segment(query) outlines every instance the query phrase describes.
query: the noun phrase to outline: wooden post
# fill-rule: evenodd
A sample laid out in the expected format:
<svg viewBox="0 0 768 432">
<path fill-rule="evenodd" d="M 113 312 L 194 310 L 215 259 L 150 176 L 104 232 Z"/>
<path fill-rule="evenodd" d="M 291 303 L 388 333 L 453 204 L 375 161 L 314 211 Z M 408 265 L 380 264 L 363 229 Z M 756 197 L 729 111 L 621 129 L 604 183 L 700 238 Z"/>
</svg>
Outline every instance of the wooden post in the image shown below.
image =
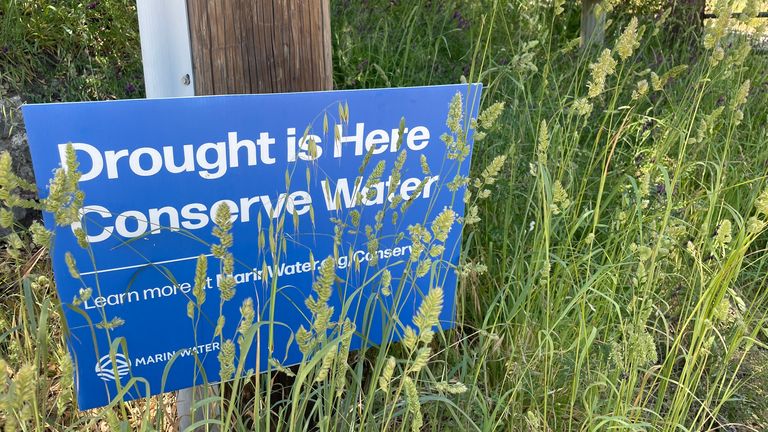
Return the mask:
<svg viewBox="0 0 768 432">
<path fill-rule="evenodd" d="M 600 0 L 582 0 L 581 20 L 580 24 L 581 42 L 581 47 L 584 48 L 594 45 L 602 45 L 604 41 L 605 29 L 605 13 L 600 6 Z"/>
<path fill-rule="evenodd" d="M 192 57 L 195 95 L 265 93 L 324 90 L 333 89 L 329 0 L 187 0 L 190 46 Z M 180 399 L 186 404 L 195 398 L 192 389 L 180 394 Z M 188 413 L 182 422 L 182 428 L 189 425 L 192 418 Z"/>
<path fill-rule="evenodd" d="M 187 0 L 195 91 L 195 95 L 288 92 L 332 89 L 332 68 L 329 0 Z"/>
<path fill-rule="evenodd" d="M 198 95 L 264 93 L 323 90 L 329 90 L 333 88 L 329 0 L 137 0 L 139 15 L 147 97 L 164 97 Z M 192 423 L 191 408 L 195 394 L 205 394 L 205 387 L 178 391 L 177 404 L 181 430 L 187 429 Z"/>
</svg>

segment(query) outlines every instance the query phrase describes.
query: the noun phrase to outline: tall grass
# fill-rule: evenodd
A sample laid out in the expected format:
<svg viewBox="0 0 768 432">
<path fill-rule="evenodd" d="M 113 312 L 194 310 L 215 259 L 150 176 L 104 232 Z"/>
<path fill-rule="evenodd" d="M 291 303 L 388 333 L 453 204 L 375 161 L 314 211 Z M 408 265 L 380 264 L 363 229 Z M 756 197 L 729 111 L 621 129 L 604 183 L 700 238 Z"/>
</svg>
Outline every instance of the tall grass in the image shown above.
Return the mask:
<svg viewBox="0 0 768 432">
<path fill-rule="evenodd" d="M 99 0 L 91 1 L 69 0 L 52 2 L 21 0 L 1 0 L 0 8 L 0 96 L 23 93 L 24 101 L 35 102 L 92 100 L 138 97 L 143 93 L 143 82 L 135 1 L 119 0 Z"/>
<path fill-rule="evenodd" d="M 528 2 L 405 1 L 334 2 L 335 81 L 339 87 L 393 86 L 481 80 L 486 84 L 486 107 L 501 100 L 506 106 L 496 129 L 474 147 L 473 177 L 482 179 L 489 166 L 505 161 L 495 177 L 494 199 L 477 201 L 477 222 L 465 229 L 455 329 L 417 339 L 345 356 L 341 354 L 348 332 L 342 321 L 321 341 L 316 340 L 298 371 L 281 368 L 250 381 L 237 379 L 197 404 L 221 408 L 203 423 L 231 429 L 286 430 L 508 430 L 551 431 L 634 430 L 650 431 L 765 430 L 768 426 L 768 345 L 765 226 L 768 216 L 768 100 L 765 55 L 751 51 L 749 40 L 728 34 L 735 22 L 722 18 L 709 23 L 703 35 L 681 33 L 662 10 L 638 8 L 636 21 L 619 9 L 611 11 L 605 47 L 578 48 L 577 5 Z M 163 429 L 173 426 L 172 397 L 160 397 L 77 414 L 72 404 L 71 364 L 62 349 L 61 321 L 44 252 L 30 244 L 31 233 L 18 227 L 6 241 L 3 275 L 8 281 L 2 312 L 2 420 L 15 419 L 23 430 L 96 428 L 105 423 L 112 428 Z M 721 17 L 729 16 L 730 3 L 722 1 L 716 7 Z M 427 296 L 422 307 L 433 310 L 440 302 Z M 320 284 L 314 293 L 321 306 L 325 286 Z M 287 375 L 294 375 L 291 387 L 279 390 Z M 279 229 L 267 243 L 280 247 Z"/>
</svg>

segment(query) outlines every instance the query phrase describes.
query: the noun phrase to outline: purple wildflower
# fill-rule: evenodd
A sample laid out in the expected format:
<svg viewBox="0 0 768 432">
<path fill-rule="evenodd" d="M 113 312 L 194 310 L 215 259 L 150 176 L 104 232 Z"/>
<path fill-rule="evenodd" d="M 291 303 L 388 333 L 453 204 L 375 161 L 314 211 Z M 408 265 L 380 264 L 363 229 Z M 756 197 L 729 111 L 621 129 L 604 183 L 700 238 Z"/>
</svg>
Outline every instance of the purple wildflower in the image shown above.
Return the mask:
<svg viewBox="0 0 768 432">
<path fill-rule="evenodd" d="M 716 106 L 721 107 L 719 106 L 724 106 L 726 101 L 725 96 L 720 96 L 718 100 L 716 102 Z"/>
<path fill-rule="evenodd" d="M 459 29 L 465 30 L 469 28 L 470 24 L 468 20 L 464 18 L 460 11 L 456 9 L 452 17 L 457 21 L 457 25 Z"/>
<path fill-rule="evenodd" d="M 645 132 L 654 128 L 655 124 L 655 120 L 651 118 L 649 118 L 644 122 L 642 127 L 642 131 Z"/>
</svg>

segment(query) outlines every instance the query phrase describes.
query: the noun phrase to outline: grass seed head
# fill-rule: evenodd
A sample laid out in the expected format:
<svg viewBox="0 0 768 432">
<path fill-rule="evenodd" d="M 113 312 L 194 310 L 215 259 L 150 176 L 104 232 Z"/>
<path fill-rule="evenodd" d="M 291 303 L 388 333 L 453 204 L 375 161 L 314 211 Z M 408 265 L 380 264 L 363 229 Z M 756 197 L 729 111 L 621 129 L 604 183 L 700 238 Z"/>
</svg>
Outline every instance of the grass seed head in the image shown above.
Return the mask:
<svg viewBox="0 0 768 432">
<path fill-rule="evenodd" d="M 65 254 L 65 262 L 67 266 L 68 270 L 70 274 L 73 279 L 79 279 L 80 275 L 76 265 L 76 261 L 71 253 L 67 251 Z"/>
<path fill-rule="evenodd" d="M 418 390 L 413 380 L 408 376 L 403 376 L 403 382 L 406 398 L 406 404 L 408 411 L 412 414 L 411 429 L 412 431 L 417 432 L 421 431 L 423 423 L 422 413 L 420 407 L 420 399 Z"/>
<path fill-rule="evenodd" d="M 451 208 L 446 208 L 432 221 L 431 229 L 435 239 L 441 242 L 445 242 L 453 224 L 456 219 L 456 214 Z"/>
<path fill-rule="evenodd" d="M 591 78 L 588 84 L 588 97 L 593 98 L 598 96 L 604 91 L 607 78 L 615 73 L 615 68 L 617 64 L 611 53 L 610 49 L 606 48 L 602 52 L 597 62 L 590 65 L 591 73 Z"/>
<path fill-rule="evenodd" d="M 413 322 L 419 329 L 420 333 L 424 332 L 439 324 L 439 316 L 443 308 L 444 294 L 442 288 L 436 287 L 431 289 L 424 298 L 414 318 Z"/>
<path fill-rule="evenodd" d="M 631 57 L 635 49 L 637 49 L 640 44 L 638 38 L 638 22 L 637 17 L 633 17 L 619 38 L 615 47 L 615 49 L 621 59 L 625 61 Z"/>
<path fill-rule="evenodd" d="M 633 91 L 631 97 L 633 100 L 637 100 L 644 96 L 648 93 L 649 88 L 649 84 L 647 80 L 644 79 L 636 83 L 636 87 Z"/>
<path fill-rule="evenodd" d="M 240 308 L 241 319 L 238 331 L 241 335 L 245 335 L 254 323 L 255 312 L 254 311 L 253 300 L 249 297 L 244 300 L 242 305 Z"/>
<path fill-rule="evenodd" d="M 379 389 L 386 393 L 389 389 L 389 387 L 392 380 L 396 364 L 396 361 L 394 357 L 391 356 L 387 358 L 386 362 L 383 367 L 381 375 L 378 380 Z"/>
<path fill-rule="evenodd" d="M 221 345 L 220 351 L 218 355 L 218 358 L 220 366 L 220 377 L 222 381 L 227 381 L 232 378 L 235 370 L 234 359 L 235 361 L 235 345 L 231 340 L 227 339 Z"/>
<path fill-rule="evenodd" d="M 539 126 L 538 140 L 537 153 L 539 163 L 543 166 L 546 166 L 547 162 L 547 157 L 550 141 L 547 122 L 542 119 Z"/>
<path fill-rule="evenodd" d="M 580 116 L 589 116 L 593 110 L 593 106 L 591 102 L 586 98 L 577 98 L 574 102 L 571 108 L 573 112 Z"/>
</svg>

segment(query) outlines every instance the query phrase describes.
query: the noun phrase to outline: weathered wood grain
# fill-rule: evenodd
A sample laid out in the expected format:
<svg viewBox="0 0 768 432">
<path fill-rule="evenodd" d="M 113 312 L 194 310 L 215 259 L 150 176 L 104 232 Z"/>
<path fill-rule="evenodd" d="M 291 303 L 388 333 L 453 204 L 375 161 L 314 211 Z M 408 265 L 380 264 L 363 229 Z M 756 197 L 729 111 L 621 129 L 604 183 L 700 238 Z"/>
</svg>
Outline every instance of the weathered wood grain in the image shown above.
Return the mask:
<svg viewBox="0 0 768 432">
<path fill-rule="evenodd" d="M 605 23 L 606 21 L 605 12 L 601 11 L 599 6 L 602 0 L 582 0 L 581 19 L 581 25 L 580 29 L 581 37 L 581 44 L 582 48 L 594 45 L 597 46 L 602 46 L 604 42 L 605 32 Z"/>
<path fill-rule="evenodd" d="M 266 93 L 296 91 L 323 90 L 332 88 L 332 67 L 329 0 L 187 0 L 193 65 L 195 80 L 195 93 L 199 95 L 245 93 Z"/>
</svg>

